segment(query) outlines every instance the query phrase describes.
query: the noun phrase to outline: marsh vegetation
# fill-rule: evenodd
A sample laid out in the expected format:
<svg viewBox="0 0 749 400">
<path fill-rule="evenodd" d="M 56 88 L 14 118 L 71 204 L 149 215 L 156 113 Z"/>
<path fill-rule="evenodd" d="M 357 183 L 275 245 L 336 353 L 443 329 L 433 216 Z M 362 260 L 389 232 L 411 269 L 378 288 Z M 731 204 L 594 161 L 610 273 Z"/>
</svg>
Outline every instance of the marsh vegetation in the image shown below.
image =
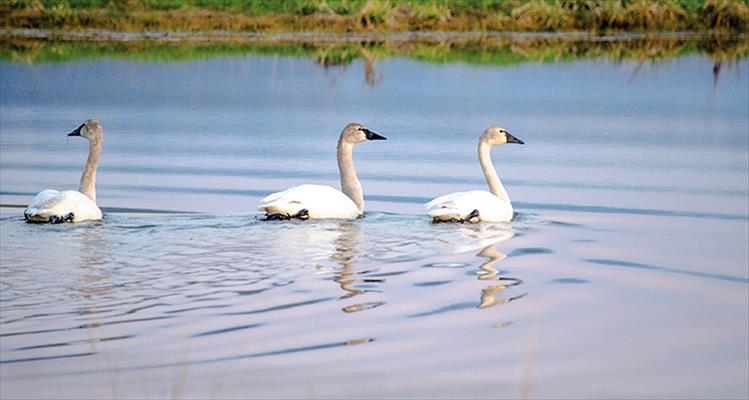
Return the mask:
<svg viewBox="0 0 749 400">
<path fill-rule="evenodd" d="M 749 20 L 749 8 L 746 0 L 582 0 L 578 1 L 564 0 L 326 0 L 185 0 L 1 0 L 0 5 L 0 26 L 7 28 L 78 29 L 113 29 L 123 31 L 159 30 L 164 31 L 209 31 L 214 30 L 274 32 L 285 31 L 334 31 L 339 32 L 372 31 L 562 31 L 583 30 L 587 31 L 632 30 L 646 31 L 721 30 L 745 31 Z"/>
</svg>

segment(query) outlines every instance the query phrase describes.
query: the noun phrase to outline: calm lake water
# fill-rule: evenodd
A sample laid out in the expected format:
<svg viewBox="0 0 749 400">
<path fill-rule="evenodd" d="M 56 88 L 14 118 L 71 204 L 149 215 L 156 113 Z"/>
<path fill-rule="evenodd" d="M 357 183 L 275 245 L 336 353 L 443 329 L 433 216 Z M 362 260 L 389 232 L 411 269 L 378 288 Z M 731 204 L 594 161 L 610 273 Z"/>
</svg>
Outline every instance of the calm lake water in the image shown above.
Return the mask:
<svg viewBox="0 0 749 400">
<path fill-rule="evenodd" d="M 747 398 L 749 392 L 749 61 L 745 58 L 723 66 L 716 80 L 714 60 L 693 53 L 656 62 L 589 60 L 509 65 L 433 64 L 402 57 L 324 68 L 312 59 L 269 55 L 236 55 L 175 62 L 99 59 L 37 64 L 0 62 L 0 373 L 2 398 L 448 397 L 452 398 L 673 397 Z M 389 139 L 357 146 L 355 159 L 366 197 L 367 216 L 352 222 L 263 222 L 254 210 L 262 196 L 304 182 L 339 185 L 334 146 L 342 127 L 356 120 Z M 509 224 L 430 224 L 421 204 L 442 193 L 486 187 L 475 153 L 479 133 L 496 122 L 527 143 L 494 148 L 494 162 L 516 207 L 517 217 Z M 86 141 L 64 136 L 89 117 L 102 121 L 106 139 L 98 179 L 98 202 L 106 211 L 102 222 L 51 226 L 24 224 L 20 207 L 44 188 L 76 189 L 88 149 Z"/>
</svg>

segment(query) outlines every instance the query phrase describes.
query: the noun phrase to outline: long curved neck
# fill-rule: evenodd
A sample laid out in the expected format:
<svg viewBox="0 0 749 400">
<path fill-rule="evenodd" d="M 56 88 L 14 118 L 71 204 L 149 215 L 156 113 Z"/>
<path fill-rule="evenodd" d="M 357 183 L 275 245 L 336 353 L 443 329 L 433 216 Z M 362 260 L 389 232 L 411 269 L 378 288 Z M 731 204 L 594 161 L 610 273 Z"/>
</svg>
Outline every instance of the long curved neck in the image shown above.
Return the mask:
<svg viewBox="0 0 749 400">
<path fill-rule="evenodd" d="M 500 180 L 491 160 L 491 146 L 483 141 L 479 143 L 478 150 L 480 164 L 488 184 L 490 192 L 499 198 L 509 203 L 510 201 L 509 197 L 503 185 Z"/>
<path fill-rule="evenodd" d="M 99 158 L 102 146 L 100 141 L 91 141 L 88 158 L 80 181 L 79 191 L 95 202 L 96 202 L 96 174 L 99 161 Z"/>
<path fill-rule="evenodd" d="M 364 204 L 362 187 L 356 173 L 353 161 L 353 144 L 339 140 L 337 148 L 337 158 L 340 176 L 341 190 L 345 194 L 355 203 L 358 208 L 360 213 L 364 211 Z"/>
</svg>

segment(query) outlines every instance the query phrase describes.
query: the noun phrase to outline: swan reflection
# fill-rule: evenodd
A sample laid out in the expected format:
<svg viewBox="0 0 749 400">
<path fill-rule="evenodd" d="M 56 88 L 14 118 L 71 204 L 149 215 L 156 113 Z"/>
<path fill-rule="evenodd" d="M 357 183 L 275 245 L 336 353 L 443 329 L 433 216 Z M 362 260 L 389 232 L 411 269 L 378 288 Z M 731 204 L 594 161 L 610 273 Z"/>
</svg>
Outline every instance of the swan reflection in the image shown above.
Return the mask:
<svg viewBox="0 0 749 400">
<path fill-rule="evenodd" d="M 479 224 L 462 224 L 458 225 L 458 229 L 451 225 L 435 226 L 435 229 L 445 229 L 444 233 L 440 231 L 437 240 L 451 248 L 452 252 L 456 254 L 469 252 L 478 249 L 485 249 L 491 246 L 495 246 L 512 238 L 515 236 L 515 232 L 509 224 L 503 223 L 483 223 Z M 476 256 L 481 256 L 480 253 Z M 497 260 L 492 261 L 497 263 Z"/>
<path fill-rule="evenodd" d="M 516 295 L 507 295 L 508 290 L 524 283 L 520 278 L 505 276 L 498 265 L 509 256 L 496 247 L 516 236 L 511 224 L 499 223 L 494 224 L 482 223 L 480 224 L 466 224 L 445 226 L 445 231 L 441 232 L 438 240 L 450 247 L 454 253 L 463 253 L 477 249 L 481 249 L 475 255 L 486 260 L 479 265 L 476 274 L 478 280 L 493 283 L 481 289 L 479 302 L 477 308 L 482 309 L 500 305 L 524 297 L 527 293 Z M 437 230 L 444 227 L 436 227 Z"/>
<path fill-rule="evenodd" d="M 478 280 L 496 282 L 496 284 L 483 288 L 480 295 L 480 301 L 477 308 L 487 308 L 507 303 L 514 300 L 524 297 L 526 293 L 513 296 L 498 297 L 510 288 L 522 284 L 522 280 L 518 278 L 501 276 L 501 271 L 494 266 L 503 260 L 508 256 L 495 247 L 501 242 L 496 242 L 485 247 L 475 256 L 479 257 L 485 257 L 489 259 L 478 267 L 482 272 L 478 274 Z"/>
<path fill-rule="evenodd" d="M 483 271 L 483 273 L 479 273 L 478 278 L 480 280 L 495 281 L 499 279 L 499 272 L 493 265 L 505 259 L 507 255 L 497 250 L 496 245 L 500 242 L 495 242 L 483 248 L 480 252 L 475 255 L 478 257 L 486 257 L 489 259 L 478 267 Z"/>
<path fill-rule="evenodd" d="M 383 284 L 386 279 L 367 276 L 377 270 L 366 270 L 358 271 L 355 266 L 356 260 L 361 256 L 358 250 L 361 245 L 361 228 L 357 223 L 347 222 L 341 222 L 338 227 L 338 236 L 334 241 L 335 252 L 330 256 L 330 260 L 340 266 L 334 272 L 334 280 L 344 292 L 337 300 L 343 300 L 350 299 L 366 293 L 380 293 L 381 291 L 370 288 L 375 284 Z M 352 304 L 342 308 L 343 312 L 350 313 L 368 310 L 385 304 L 385 302 L 377 301 Z"/>
<path fill-rule="evenodd" d="M 74 240 L 80 244 L 79 253 L 79 267 L 76 285 L 82 303 L 80 313 L 87 322 L 86 325 L 88 338 L 80 342 L 89 344 L 91 353 L 97 353 L 97 343 L 108 340 L 102 336 L 102 332 L 94 328 L 104 325 L 104 319 L 102 315 L 102 300 L 109 295 L 113 287 L 111 283 L 112 273 L 111 269 L 107 267 L 108 243 L 102 239 L 101 225 L 90 223 L 77 227 Z"/>
</svg>

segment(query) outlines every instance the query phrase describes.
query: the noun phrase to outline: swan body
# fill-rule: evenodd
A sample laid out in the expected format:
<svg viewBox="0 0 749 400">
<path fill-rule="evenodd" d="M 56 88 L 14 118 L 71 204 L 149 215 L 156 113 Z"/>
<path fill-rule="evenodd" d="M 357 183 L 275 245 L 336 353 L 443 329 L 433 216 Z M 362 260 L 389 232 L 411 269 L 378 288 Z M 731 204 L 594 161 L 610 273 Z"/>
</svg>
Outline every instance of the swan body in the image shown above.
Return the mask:
<svg viewBox="0 0 749 400">
<path fill-rule="evenodd" d="M 103 131 L 99 122 L 94 120 L 87 120 L 67 136 L 80 136 L 88 139 L 90 143 L 88 159 L 82 175 L 78 191 L 73 190 L 59 191 L 52 189 L 43 190 L 34 197 L 24 212 L 26 222 L 45 223 L 79 222 L 91 220 L 98 220 L 102 219 L 102 213 L 96 202 L 96 196 L 95 183 L 99 157 L 103 142 Z"/>
<path fill-rule="evenodd" d="M 281 192 L 274 193 L 262 199 L 257 209 L 264 212 L 267 219 L 356 219 L 363 214 L 364 208 L 363 191 L 353 163 L 353 149 L 356 144 L 370 140 L 385 140 L 386 138 L 357 123 L 350 123 L 342 130 L 337 147 L 337 157 L 341 186 L 341 190 L 322 185 L 305 184 L 293 187 Z"/>
<path fill-rule="evenodd" d="M 509 197 L 502 184 L 492 163 L 490 150 L 494 146 L 508 143 L 525 144 L 522 140 L 518 139 L 499 126 L 493 126 L 486 129 L 480 137 L 478 148 L 479 160 L 490 190 L 488 191 L 475 190 L 463 192 L 458 192 L 437 197 L 425 205 L 434 222 L 477 222 L 481 221 L 492 222 L 509 222 L 513 217 L 513 208 Z"/>
<path fill-rule="evenodd" d="M 52 189 L 48 189 L 37 194 L 28 206 L 24 213 L 28 222 L 78 222 L 90 220 L 100 220 L 102 217 L 102 212 L 95 202 L 80 192 L 75 190 L 59 191 Z"/>
<path fill-rule="evenodd" d="M 489 222 L 503 222 L 510 221 L 513 216 L 513 209 L 510 202 L 506 202 L 489 192 L 480 190 L 470 190 L 472 191 L 456 192 L 438 197 L 426 204 L 431 217 L 439 221 L 457 221 L 470 220 L 469 216 L 474 210 L 478 210 L 478 216 L 479 220 Z"/>
<path fill-rule="evenodd" d="M 269 215 L 277 215 L 298 216 L 302 210 L 307 210 L 307 217 L 313 219 L 354 219 L 360 216 L 360 210 L 350 198 L 340 191 L 330 186 L 309 184 L 295 186 L 281 192 L 274 193 L 262 199 L 258 209 Z"/>
</svg>

